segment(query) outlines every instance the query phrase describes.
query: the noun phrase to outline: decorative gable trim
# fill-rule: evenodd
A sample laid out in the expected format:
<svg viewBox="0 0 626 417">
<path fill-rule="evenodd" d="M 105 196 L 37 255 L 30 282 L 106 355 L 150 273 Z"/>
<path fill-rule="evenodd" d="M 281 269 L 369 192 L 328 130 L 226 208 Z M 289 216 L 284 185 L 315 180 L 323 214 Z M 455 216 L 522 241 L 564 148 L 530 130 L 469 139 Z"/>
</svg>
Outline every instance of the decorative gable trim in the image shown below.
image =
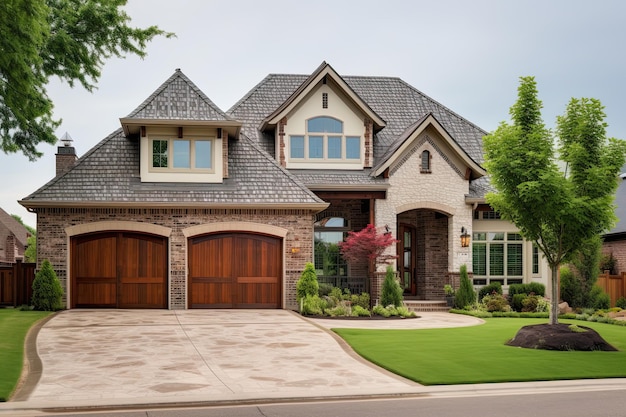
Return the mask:
<svg viewBox="0 0 626 417">
<path fill-rule="evenodd" d="M 356 107 L 360 109 L 367 117 L 372 120 L 375 128 L 379 130 L 386 126 L 386 122 L 372 110 L 366 102 L 359 97 L 356 93 L 330 65 L 324 61 L 300 86 L 295 92 L 272 113 L 263 120 L 259 129 L 263 132 L 269 126 L 275 126 L 295 108 L 318 84 L 322 83 L 326 84 L 329 78 L 331 78 Z"/>
<path fill-rule="evenodd" d="M 372 170 L 372 176 L 379 176 L 396 164 L 400 163 L 404 153 L 411 147 L 413 142 L 429 127 L 433 127 L 454 152 L 466 165 L 471 171 L 470 177 L 475 179 L 486 175 L 486 171 L 469 156 L 450 135 L 430 112 L 411 126 L 402 134 L 376 167 Z M 449 156 L 445 156 L 440 147 L 436 146 L 437 151 L 450 163 Z M 461 176 L 465 178 L 464 172 Z"/>
<path fill-rule="evenodd" d="M 432 146 L 435 150 L 461 178 L 466 179 L 465 174 L 451 161 L 446 153 L 444 153 L 434 140 L 427 135 L 425 135 L 413 144 L 414 145 L 406 154 L 396 161 L 392 167 L 390 167 L 389 175 L 392 175 L 406 162 L 427 142 Z"/>
</svg>

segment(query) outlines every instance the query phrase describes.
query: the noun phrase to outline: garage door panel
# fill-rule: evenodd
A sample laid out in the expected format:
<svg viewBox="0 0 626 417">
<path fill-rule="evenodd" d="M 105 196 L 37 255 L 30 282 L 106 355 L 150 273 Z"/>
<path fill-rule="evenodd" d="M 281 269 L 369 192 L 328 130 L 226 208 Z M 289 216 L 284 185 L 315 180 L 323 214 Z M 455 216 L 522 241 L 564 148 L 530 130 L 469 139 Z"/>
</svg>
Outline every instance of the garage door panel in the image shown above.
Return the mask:
<svg viewBox="0 0 626 417">
<path fill-rule="evenodd" d="M 82 279 L 75 287 L 75 307 L 81 308 L 84 307 L 91 307 L 114 308 L 117 306 L 117 283 L 115 279 Z"/>
<path fill-rule="evenodd" d="M 166 274 L 167 259 L 162 255 L 166 252 L 164 240 L 146 236 L 140 236 L 123 233 L 120 237 L 118 259 L 123 259 L 123 262 L 119 262 L 119 308 L 165 308 L 167 296 L 163 278 Z"/>
<path fill-rule="evenodd" d="M 189 307 L 194 308 L 280 308 L 280 302 L 282 265 L 281 242 L 278 238 L 249 234 L 233 233 L 211 235 L 190 239 L 189 278 Z"/>
<path fill-rule="evenodd" d="M 72 268 L 71 272 L 72 288 L 72 307 L 139 308 L 167 308 L 167 247 L 165 238 L 121 232 L 107 232 L 73 238 L 71 246 Z"/>
</svg>

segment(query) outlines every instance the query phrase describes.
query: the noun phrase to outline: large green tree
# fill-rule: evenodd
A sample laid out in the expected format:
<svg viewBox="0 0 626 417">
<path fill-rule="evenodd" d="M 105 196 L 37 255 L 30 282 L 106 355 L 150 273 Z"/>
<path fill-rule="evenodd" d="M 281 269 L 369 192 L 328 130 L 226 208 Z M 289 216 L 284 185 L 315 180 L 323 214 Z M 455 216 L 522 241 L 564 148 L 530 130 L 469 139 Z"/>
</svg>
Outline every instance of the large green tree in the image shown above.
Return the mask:
<svg viewBox="0 0 626 417">
<path fill-rule="evenodd" d="M 565 114 L 557 119 L 558 154 L 563 164 L 558 165 L 552 132 L 545 127 L 541 115 L 542 104 L 539 99 L 534 77 L 521 77 L 517 101 L 510 109 L 512 124 L 502 122 L 497 130 L 484 138 L 485 164 L 496 192 L 487 194 L 487 202 L 505 218 L 517 226 L 522 236 L 538 245 L 550 266 L 551 273 L 552 307 L 550 313 L 550 324 L 558 324 L 558 303 L 559 297 L 558 268 L 561 263 L 569 261 L 585 241 L 609 229 L 615 222 L 613 201 L 618 182 L 617 176 L 626 156 L 626 145 L 623 141 L 606 138 L 606 128 L 604 108 L 597 99 L 572 99 L 568 105 Z"/>
<path fill-rule="evenodd" d="M 54 132 L 61 121 L 53 119 L 53 104 L 47 94 L 46 85 L 50 77 L 57 76 L 71 86 L 78 82 L 90 92 L 94 89 L 106 59 L 113 56 L 122 57 L 129 53 L 144 57 L 147 43 L 157 35 L 174 36 L 153 25 L 145 29 L 129 27 L 130 18 L 122 8 L 127 0 L 1 0 L 0 5 L 0 127 L 1 149 L 6 153 L 21 152 L 32 161 L 42 155 L 35 146 L 42 142 L 53 144 L 57 141 Z"/>
</svg>

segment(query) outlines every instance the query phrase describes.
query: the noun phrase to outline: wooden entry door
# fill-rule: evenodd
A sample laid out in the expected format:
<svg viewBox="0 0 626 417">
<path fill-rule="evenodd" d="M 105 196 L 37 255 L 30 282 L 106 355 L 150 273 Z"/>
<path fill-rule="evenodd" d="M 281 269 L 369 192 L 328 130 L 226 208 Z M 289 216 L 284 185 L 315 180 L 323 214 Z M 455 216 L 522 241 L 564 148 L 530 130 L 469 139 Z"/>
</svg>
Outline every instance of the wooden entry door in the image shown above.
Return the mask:
<svg viewBox="0 0 626 417">
<path fill-rule="evenodd" d="M 125 232 L 106 232 L 73 237 L 71 243 L 71 307 L 127 308 L 167 308 L 167 245 L 164 237 Z"/>
<path fill-rule="evenodd" d="M 281 308 L 282 274 L 282 244 L 281 239 L 269 236 L 241 233 L 224 233 L 197 237 L 189 239 L 189 269 L 188 304 L 190 308 Z"/>
<path fill-rule="evenodd" d="M 405 295 L 413 296 L 417 295 L 417 256 L 416 233 L 416 228 L 410 225 L 402 224 L 399 227 L 398 258 L 399 262 L 398 262 L 400 278 L 400 282 Z"/>
</svg>

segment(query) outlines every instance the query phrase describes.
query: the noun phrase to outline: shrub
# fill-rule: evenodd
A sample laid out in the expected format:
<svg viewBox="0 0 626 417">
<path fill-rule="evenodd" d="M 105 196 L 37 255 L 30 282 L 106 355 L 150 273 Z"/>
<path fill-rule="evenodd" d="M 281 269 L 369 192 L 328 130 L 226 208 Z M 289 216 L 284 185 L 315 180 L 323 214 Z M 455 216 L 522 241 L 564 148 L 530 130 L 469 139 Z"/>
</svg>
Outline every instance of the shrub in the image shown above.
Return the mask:
<svg viewBox="0 0 626 417">
<path fill-rule="evenodd" d="M 469 305 L 473 304 L 476 300 L 476 293 L 473 288 L 472 284 L 469 278 L 467 271 L 467 267 L 465 264 L 460 267 L 460 286 L 459 290 L 455 293 L 455 306 L 460 309 L 462 309 Z"/>
<path fill-rule="evenodd" d="M 301 301 L 301 309 L 300 313 L 304 315 L 323 315 L 323 310 L 322 306 L 323 302 L 321 298 L 317 295 L 311 295 L 307 294 Z"/>
<path fill-rule="evenodd" d="M 533 294 L 540 296 L 545 296 L 545 285 L 535 282 L 525 284 L 513 284 L 509 285 L 509 289 L 508 291 L 509 297 L 513 297 L 516 294 L 524 294 L 528 295 Z"/>
<path fill-rule="evenodd" d="M 408 308 L 404 306 L 401 306 L 396 308 L 397 315 L 398 315 L 405 318 L 414 317 L 416 317 L 416 313 L 412 311 L 408 311 L 410 310 Z"/>
<path fill-rule="evenodd" d="M 328 283 L 318 283 L 319 287 L 318 292 L 320 297 L 329 295 L 332 289 L 333 289 L 333 285 Z"/>
<path fill-rule="evenodd" d="M 590 293 L 592 305 L 595 310 L 610 309 L 610 298 L 608 294 L 599 286 L 595 285 L 592 289 Z"/>
<path fill-rule="evenodd" d="M 338 287 L 332 287 L 329 296 L 335 300 L 335 303 L 339 301 L 343 300 L 343 291 Z"/>
<path fill-rule="evenodd" d="M 626 297 L 620 297 L 616 302 L 616 307 L 618 307 L 622 309 L 626 309 Z"/>
<path fill-rule="evenodd" d="M 319 295 L 319 285 L 313 264 L 309 262 L 306 265 L 304 270 L 301 275 L 301 276 L 296 285 L 297 297 L 298 302 L 307 295 Z"/>
<path fill-rule="evenodd" d="M 37 272 L 32 285 L 33 290 L 32 301 L 35 310 L 46 311 L 56 311 L 63 308 L 62 302 L 63 290 L 56 274 L 51 264 L 47 259 L 43 261 L 41 270 Z"/>
<path fill-rule="evenodd" d="M 361 317 L 370 317 L 371 315 L 370 311 L 357 304 L 352 307 L 352 316 Z"/>
<path fill-rule="evenodd" d="M 549 312 L 550 304 L 544 297 L 535 295 L 528 295 L 522 302 L 522 312 L 539 312 L 537 313 L 545 312 Z"/>
<path fill-rule="evenodd" d="M 391 266 L 387 266 L 386 275 L 382 286 L 380 304 L 385 306 L 389 305 L 393 305 L 397 307 L 402 305 L 403 301 L 403 290 L 395 278 L 395 274 Z"/>
<path fill-rule="evenodd" d="M 349 309 L 345 304 L 341 303 L 332 308 L 325 310 L 325 313 L 331 316 L 331 317 L 346 316 L 350 315 L 349 313 Z"/>
<path fill-rule="evenodd" d="M 567 302 L 570 307 L 574 308 L 579 307 L 583 307 L 583 301 L 581 283 L 574 275 L 570 268 L 566 266 L 560 268 L 560 294 L 563 301 Z"/>
<path fill-rule="evenodd" d="M 361 307 L 366 310 L 369 310 L 370 306 L 370 296 L 369 294 L 364 292 L 359 295 L 353 294 L 351 295 L 350 300 L 351 302 L 353 307 L 357 306 Z"/>
<path fill-rule="evenodd" d="M 494 294 L 495 293 L 502 295 L 502 287 L 500 282 L 495 281 L 487 285 L 480 288 L 478 295 L 478 301 L 481 302 L 485 296 Z"/>
<path fill-rule="evenodd" d="M 377 305 L 373 307 L 372 312 L 373 314 L 378 315 L 385 317 L 390 317 L 391 315 L 390 311 L 381 305 Z"/>
<path fill-rule="evenodd" d="M 528 297 L 528 295 L 524 293 L 518 293 L 513 295 L 509 295 L 511 301 L 511 305 L 512 309 L 518 312 L 521 312 L 523 308 L 523 304 L 524 300 Z"/>
<path fill-rule="evenodd" d="M 484 296 L 481 303 L 484 309 L 489 312 L 505 312 L 510 311 L 510 307 L 505 297 L 497 293 L 492 294 Z"/>
</svg>

